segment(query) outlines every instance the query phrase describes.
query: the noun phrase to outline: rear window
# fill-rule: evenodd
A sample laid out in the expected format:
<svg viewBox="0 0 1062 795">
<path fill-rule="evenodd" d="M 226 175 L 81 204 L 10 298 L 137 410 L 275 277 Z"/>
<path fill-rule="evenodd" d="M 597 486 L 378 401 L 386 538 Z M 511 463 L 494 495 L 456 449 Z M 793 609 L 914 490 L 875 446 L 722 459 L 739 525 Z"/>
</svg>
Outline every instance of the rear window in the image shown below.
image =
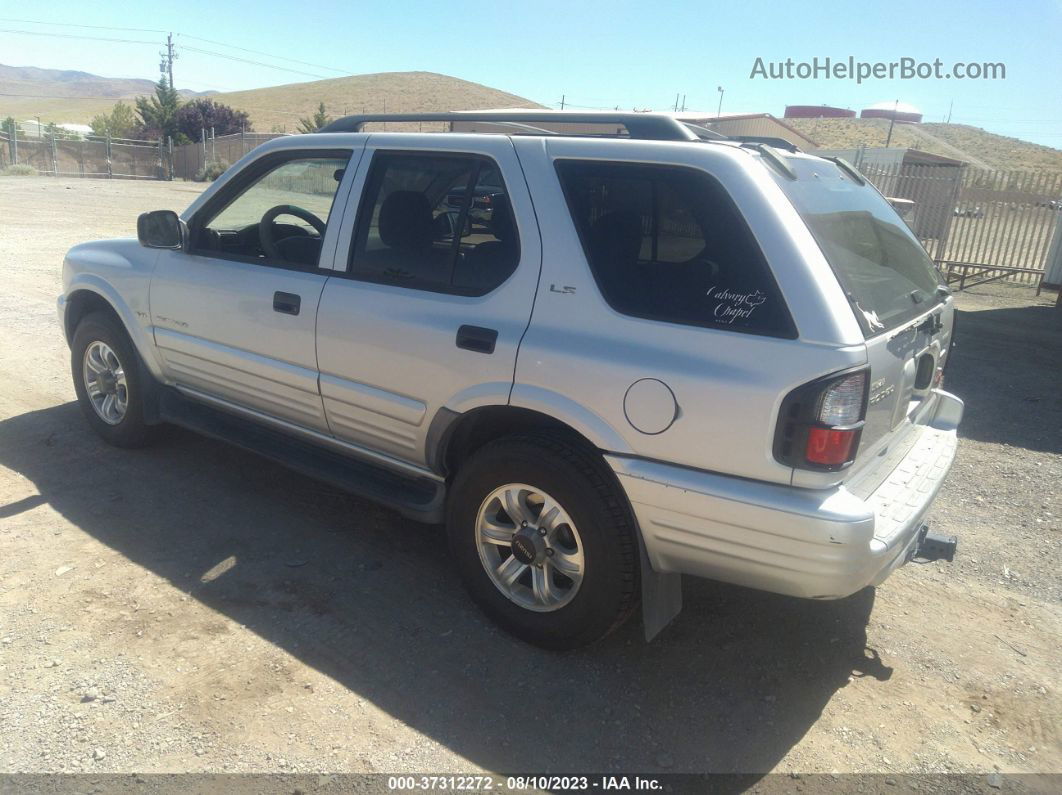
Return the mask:
<svg viewBox="0 0 1062 795">
<path fill-rule="evenodd" d="M 937 270 L 922 246 L 886 199 L 869 184 L 860 185 L 831 162 L 788 158 L 787 162 L 797 175 L 796 181 L 778 177 L 778 182 L 808 226 L 846 293 L 866 336 L 871 336 L 896 327 L 926 311 L 940 299 L 937 289 L 942 283 Z"/>
<path fill-rule="evenodd" d="M 765 260 L 739 211 L 720 184 L 704 172 L 678 167 L 614 162 L 559 160 L 557 170 L 588 261 L 602 295 L 612 308 L 625 315 L 669 322 L 791 338 L 796 336 L 792 320 Z"/>
</svg>

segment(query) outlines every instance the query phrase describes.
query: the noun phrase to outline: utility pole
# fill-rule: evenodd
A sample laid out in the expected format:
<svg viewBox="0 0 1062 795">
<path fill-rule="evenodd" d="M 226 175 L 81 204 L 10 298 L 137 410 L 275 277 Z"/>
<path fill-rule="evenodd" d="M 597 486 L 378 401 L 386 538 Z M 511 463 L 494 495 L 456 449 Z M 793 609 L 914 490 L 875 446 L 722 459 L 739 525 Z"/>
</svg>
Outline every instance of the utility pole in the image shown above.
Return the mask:
<svg viewBox="0 0 1062 795">
<path fill-rule="evenodd" d="M 725 91 L 722 86 L 718 86 L 717 90 L 719 93 L 719 98 L 717 110 L 717 118 L 721 117 L 721 107 Z"/>
<path fill-rule="evenodd" d="M 562 94 L 562 98 L 560 102 L 560 110 L 564 110 L 565 109 L 566 99 L 566 95 Z"/>
<path fill-rule="evenodd" d="M 952 99 L 949 104 L 949 108 L 947 116 L 946 123 L 951 123 L 952 111 L 954 102 Z"/>
<path fill-rule="evenodd" d="M 894 101 L 894 111 L 890 119 L 890 123 L 886 142 L 885 143 L 885 148 L 888 148 L 891 141 L 891 136 L 892 136 L 896 113 L 898 106 L 898 99 Z"/>
<path fill-rule="evenodd" d="M 682 96 L 681 109 L 680 107 L 681 111 L 685 112 L 686 110 L 686 96 L 684 93 Z"/>
<path fill-rule="evenodd" d="M 168 77 L 169 85 L 172 90 L 174 88 L 173 67 L 173 61 L 179 56 L 174 53 L 173 38 L 171 33 L 167 33 L 166 50 L 159 53 L 163 60 L 160 63 L 160 73 Z"/>
<path fill-rule="evenodd" d="M 679 105 L 679 97 L 680 97 L 679 93 L 676 93 L 676 96 L 674 106 L 674 112 L 678 113 Z"/>
</svg>

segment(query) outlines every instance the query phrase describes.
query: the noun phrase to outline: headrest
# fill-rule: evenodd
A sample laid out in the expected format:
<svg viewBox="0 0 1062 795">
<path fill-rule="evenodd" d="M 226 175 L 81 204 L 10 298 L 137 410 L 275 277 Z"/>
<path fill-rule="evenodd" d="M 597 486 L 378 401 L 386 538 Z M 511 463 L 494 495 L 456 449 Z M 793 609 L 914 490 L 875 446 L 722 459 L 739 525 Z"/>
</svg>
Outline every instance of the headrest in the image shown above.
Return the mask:
<svg viewBox="0 0 1062 795">
<path fill-rule="evenodd" d="M 433 238 L 431 208 L 427 197 L 417 191 L 396 191 L 387 196 L 380 209 L 379 222 L 379 231 L 382 242 L 389 247 L 405 251 L 422 251 L 430 246 Z"/>
<path fill-rule="evenodd" d="M 507 196 L 498 193 L 493 200 L 489 228 L 494 237 L 500 241 L 512 240 L 516 235 L 516 230 L 513 218 L 511 206 Z"/>
</svg>

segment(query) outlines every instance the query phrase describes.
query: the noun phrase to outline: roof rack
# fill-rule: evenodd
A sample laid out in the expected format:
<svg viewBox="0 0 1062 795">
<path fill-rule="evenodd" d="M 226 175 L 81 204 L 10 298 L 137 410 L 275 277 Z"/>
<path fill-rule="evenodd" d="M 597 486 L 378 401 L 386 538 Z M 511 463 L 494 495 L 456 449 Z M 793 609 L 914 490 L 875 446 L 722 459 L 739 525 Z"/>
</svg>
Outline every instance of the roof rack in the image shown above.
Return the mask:
<svg viewBox="0 0 1062 795">
<path fill-rule="evenodd" d="M 528 130 L 526 126 L 547 123 L 624 125 L 632 139 L 675 141 L 695 141 L 707 138 L 725 140 L 727 136 L 702 128 L 692 129 L 693 126 L 663 114 L 628 112 L 582 112 L 539 110 L 472 111 L 389 114 L 366 114 L 346 116 L 324 126 L 317 132 L 360 132 L 365 124 L 373 122 L 471 122 L 494 123 L 524 130 L 533 134 L 565 134 L 542 129 Z"/>
</svg>

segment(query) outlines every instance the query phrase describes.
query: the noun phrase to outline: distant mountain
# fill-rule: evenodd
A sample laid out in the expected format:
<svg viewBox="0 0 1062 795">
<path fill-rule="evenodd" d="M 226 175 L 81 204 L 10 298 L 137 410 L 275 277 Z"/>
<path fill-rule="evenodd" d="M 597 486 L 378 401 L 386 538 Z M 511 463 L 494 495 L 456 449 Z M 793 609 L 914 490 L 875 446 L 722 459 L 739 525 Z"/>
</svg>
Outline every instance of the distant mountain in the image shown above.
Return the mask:
<svg viewBox="0 0 1062 795">
<path fill-rule="evenodd" d="M 18 94 L 43 95 L 76 98 L 128 98 L 153 93 L 155 84 L 152 80 L 133 78 L 107 78 L 81 71 L 8 66 L 0 64 L 0 95 Z M 195 96 L 215 92 L 196 92 L 183 89 L 178 92 L 184 96 Z"/>
<path fill-rule="evenodd" d="M 337 117 L 347 113 L 436 111 L 518 107 L 543 108 L 533 101 L 476 83 L 430 72 L 396 72 L 360 75 L 228 93 L 179 91 L 186 98 L 209 95 L 213 99 L 248 112 L 255 130 L 268 132 L 272 129 L 293 131 L 300 117 L 312 115 L 320 102 L 324 102 L 328 113 Z M 11 116 L 20 121 L 40 116 L 43 122 L 88 123 L 94 115 L 108 111 L 116 101 L 154 93 L 154 82 L 146 79 L 101 77 L 86 72 L 0 65 L 0 119 Z"/>
</svg>

